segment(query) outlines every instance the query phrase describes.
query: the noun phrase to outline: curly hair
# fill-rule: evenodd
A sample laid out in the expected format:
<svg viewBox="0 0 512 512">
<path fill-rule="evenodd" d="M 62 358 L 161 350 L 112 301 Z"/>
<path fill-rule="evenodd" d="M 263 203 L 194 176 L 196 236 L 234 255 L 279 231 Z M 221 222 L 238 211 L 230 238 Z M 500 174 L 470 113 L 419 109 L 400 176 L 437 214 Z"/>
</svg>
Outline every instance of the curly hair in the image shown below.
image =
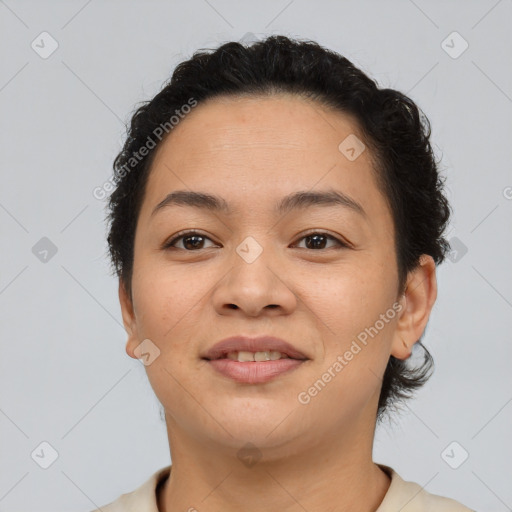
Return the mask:
<svg viewBox="0 0 512 512">
<path fill-rule="evenodd" d="M 221 96 L 269 95 L 289 93 L 313 100 L 324 106 L 352 116 L 356 121 L 371 155 L 377 182 L 387 201 L 394 223 L 399 289 L 403 293 L 408 272 L 416 268 L 422 254 L 431 255 L 437 265 L 443 261 L 450 244 L 442 237 L 450 216 L 450 208 L 443 191 L 444 180 L 440 176 L 430 141 L 431 129 L 428 119 L 411 99 L 397 90 L 378 87 L 377 83 L 344 57 L 311 41 L 294 40 L 284 36 L 270 36 L 251 45 L 229 42 L 214 50 L 204 49 L 196 51 L 190 59 L 180 63 L 159 93 L 136 109 L 127 128 L 127 138 L 121 151 L 114 160 L 113 191 L 108 201 L 110 230 L 107 240 L 112 267 L 131 298 L 131 281 L 133 266 L 135 230 L 153 158 L 165 135 L 155 142 L 150 135 L 163 133 L 161 128 L 174 113 L 178 114 L 185 105 Z M 433 365 L 432 357 L 419 338 L 415 344 L 422 347 L 424 356 L 420 365 L 411 368 L 409 359 L 401 360 L 391 356 L 384 374 L 378 405 L 377 422 L 381 420 L 390 407 L 408 398 L 429 379 Z M 141 148 L 147 147 L 150 139 L 154 148 L 141 157 Z M 173 131 L 166 130 L 167 136 Z"/>
</svg>

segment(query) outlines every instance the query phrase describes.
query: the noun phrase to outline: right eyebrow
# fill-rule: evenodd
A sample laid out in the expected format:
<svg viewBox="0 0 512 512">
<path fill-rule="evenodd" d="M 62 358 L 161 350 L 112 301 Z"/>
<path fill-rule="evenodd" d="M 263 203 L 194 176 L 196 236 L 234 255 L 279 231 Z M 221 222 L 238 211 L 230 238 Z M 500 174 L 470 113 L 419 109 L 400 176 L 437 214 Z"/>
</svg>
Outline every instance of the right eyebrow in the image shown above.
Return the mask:
<svg viewBox="0 0 512 512">
<path fill-rule="evenodd" d="M 231 209 L 223 198 L 210 194 L 201 192 L 181 190 L 177 190 L 167 195 L 154 209 L 151 214 L 152 217 L 158 212 L 173 205 L 195 207 L 215 211 L 222 211 L 226 213 L 231 213 Z"/>
</svg>

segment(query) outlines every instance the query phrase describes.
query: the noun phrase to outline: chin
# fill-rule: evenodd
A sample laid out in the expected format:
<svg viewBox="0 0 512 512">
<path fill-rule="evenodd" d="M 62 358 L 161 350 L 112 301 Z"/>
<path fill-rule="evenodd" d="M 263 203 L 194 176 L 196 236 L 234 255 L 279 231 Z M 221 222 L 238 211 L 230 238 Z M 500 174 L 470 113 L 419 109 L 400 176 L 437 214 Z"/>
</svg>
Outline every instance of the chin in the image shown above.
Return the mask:
<svg viewBox="0 0 512 512">
<path fill-rule="evenodd" d="M 302 428 L 306 428 L 305 423 L 291 420 L 293 414 L 290 414 L 291 408 L 289 411 L 283 408 L 273 411 L 267 409 L 264 416 L 257 414 L 252 415 L 245 413 L 242 417 L 234 415 L 231 419 L 227 414 L 223 416 L 225 425 L 228 432 L 221 428 L 217 429 L 217 433 L 221 435 L 218 441 L 237 448 L 249 442 L 260 448 L 276 448 L 281 447 L 289 443 L 294 439 L 306 433 L 297 431 L 298 426 L 302 424 Z"/>
<path fill-rule="evenodd" d="M 231 428 L 232 437 L 225 433 L 219 438 L 212 439 L 221 449 L 225 448 L 232 451 L 234 456 L 238 457 L 243 463 L 247 456 L 251 460 L 268 461 L 278 460 L 284 458 L 301 451 L 299 446 L 295 441 L 299 435 L 292 432 L 288 429 L 268 435 L 271 430 L 265 430 L 260 427 L 260 430 L 253 428 L 249 431 L 243 428 L 233 431 Z"/>
</svg>

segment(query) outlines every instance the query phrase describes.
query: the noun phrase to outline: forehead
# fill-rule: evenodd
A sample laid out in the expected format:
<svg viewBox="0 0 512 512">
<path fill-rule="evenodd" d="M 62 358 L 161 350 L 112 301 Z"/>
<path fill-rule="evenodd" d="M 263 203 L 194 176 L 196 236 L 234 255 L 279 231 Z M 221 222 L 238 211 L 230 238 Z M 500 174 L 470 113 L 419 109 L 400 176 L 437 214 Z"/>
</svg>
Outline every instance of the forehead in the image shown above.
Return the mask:
<svg viewBox="0 0 512 512">
<path fill-rule="evenodd" d="M 176 126 L 158 148 L 152 164 L 141 215 L 148 217 L 153 207 L 173 190 L 184 189 L 206 191 L 225 197 L 235 210 L 240 211 L 249 208 L 262 208 L 266 204 L 273 206 L 280 198 L 297 190 L 307 190 L 335 188 L 372 209 L 385 207 L 383 199 L 376 185 L 370 152 L 366 149 L 354 160 L 350 160 L 340 149 L 340 144 L 352 136 L 363 142 L 356 119 L 348 115 L 328 109 L 316 102 L 288 94 L 279 94 L 272 96 L 219 97 L 199 104 Z"/>
<path fill-rule="evenodd" d="M 163 143 L 157 152 L 164 154 L 171 144 L 177 159 L 189 149 L 194 146 L 194 152 L 186 155 L 187 161 L 205 153 L 223 150 L 231 156 L 238 154 L 242 156 L 249 153 L 263 155 L 265 151 L 297 153 L 299 151 L 311 153 L 328 151 L 338 157 L 340 138 L 352 134 L 361 138 L 357 121 L 351 115 L 333 111 L 315 101 L 294 95 L 281 93 L 270 96 L 258 96 L 248 95 L 240 97 L 217 97 L 200 104 L 175 127 L 169 137 L 170 145 Z"/>
</svg>

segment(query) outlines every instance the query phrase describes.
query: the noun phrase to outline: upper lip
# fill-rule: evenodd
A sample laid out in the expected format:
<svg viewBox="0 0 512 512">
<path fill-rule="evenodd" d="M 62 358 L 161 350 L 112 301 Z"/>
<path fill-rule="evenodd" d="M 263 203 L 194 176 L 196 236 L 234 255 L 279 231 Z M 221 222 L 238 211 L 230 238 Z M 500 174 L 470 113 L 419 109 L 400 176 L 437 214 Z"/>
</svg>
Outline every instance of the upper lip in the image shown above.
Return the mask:
<svg viewBox="0 0 512 512">
<path fill-rule="evenodd" d="M 252 352 L 277 351 L 282 353 L 293 359 L 306 360 L 307 356 L 295 348 L 289 343 L 277 337 L 269 336 L 250 337 L 241 335 L 236 335 L 222 340 L 214 345 L 203 355 L 203 359 L 213 360 L 225 357 L 228 353 L 233 352 L 245 351 Z"/>
</svg>

